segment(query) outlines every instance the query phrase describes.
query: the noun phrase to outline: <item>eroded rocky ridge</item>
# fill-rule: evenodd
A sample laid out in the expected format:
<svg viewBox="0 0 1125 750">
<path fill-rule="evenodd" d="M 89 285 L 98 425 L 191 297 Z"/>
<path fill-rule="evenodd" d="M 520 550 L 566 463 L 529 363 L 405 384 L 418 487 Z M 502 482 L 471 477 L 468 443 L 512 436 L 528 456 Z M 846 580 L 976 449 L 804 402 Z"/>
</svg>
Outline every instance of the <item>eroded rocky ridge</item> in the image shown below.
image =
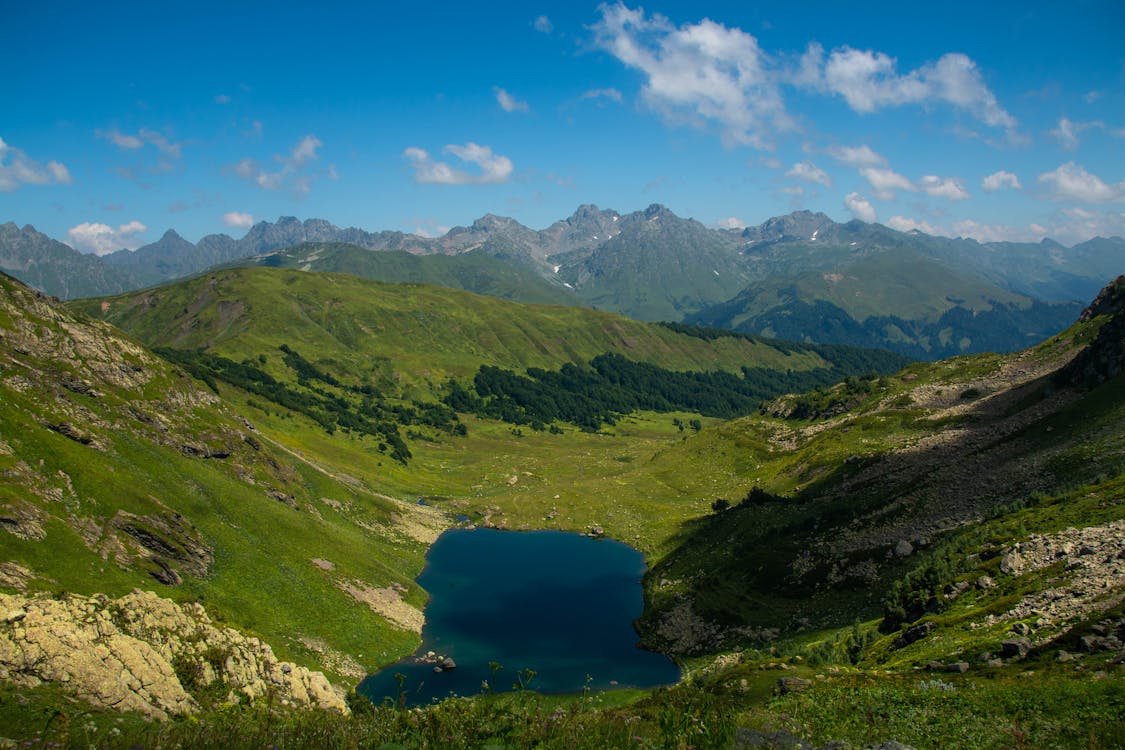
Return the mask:
<svg viewBox="0 0 1125 750">
<path fill-rule="evenodd" d="M 96 706 L 138 712 L 157 719 L 192 713 L 208 702 L 244 702 L 267 699 L 283 705 L 349 712 L 341 694 L 321 673 L 278 659 L 269 644 L 214 623 L 200 604 L 177 604 L 151 592 L 137 591 L 116 599 L 105 596 L 0 594 L 0 679 L 30 688 L 45 682 L 64 683 L 72 693 Z"/>
</svg>

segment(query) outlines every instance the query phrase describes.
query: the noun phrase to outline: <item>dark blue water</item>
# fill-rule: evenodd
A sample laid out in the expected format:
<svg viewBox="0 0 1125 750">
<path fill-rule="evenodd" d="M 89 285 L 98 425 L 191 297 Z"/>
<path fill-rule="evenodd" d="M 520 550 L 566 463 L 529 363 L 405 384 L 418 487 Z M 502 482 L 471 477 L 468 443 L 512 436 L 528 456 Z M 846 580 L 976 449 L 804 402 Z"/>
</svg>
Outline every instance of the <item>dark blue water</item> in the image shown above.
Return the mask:
<svg viewBox="0 0 1125 750">
<path fill-rule="evenodd" d="M 646 569 L 641 554 L 623 543 L 557 531 L 520 532 L 458 529 L 446 532 L 431 546 L 419 584 L 431 594 L 419 652 L 366 678 L 356 689 L 377 703 L 399 694 L 396 672 L 405 676 L 403 687 L 408 705 L 424 704 L 451 695 L 476 695 L 486 679 L 494 692 L 511 690 L 521 670 L 535 671 L 528 688 L 542 692 L 559 693 L 606 689 L 617 686 L 648 687 L 671 684 L 679 680 L 679 669 L 665 656 L 637 648 L 638 637 L 632 623 L 644 609 L 640 581 Z M 458 668 L 435 674 L 433 663 L 420 663 L 417 657 L 431 650 L 455 660 Z M 499 662 L 503 668 L 494 674 L 489 662 Z"/>
</svg>

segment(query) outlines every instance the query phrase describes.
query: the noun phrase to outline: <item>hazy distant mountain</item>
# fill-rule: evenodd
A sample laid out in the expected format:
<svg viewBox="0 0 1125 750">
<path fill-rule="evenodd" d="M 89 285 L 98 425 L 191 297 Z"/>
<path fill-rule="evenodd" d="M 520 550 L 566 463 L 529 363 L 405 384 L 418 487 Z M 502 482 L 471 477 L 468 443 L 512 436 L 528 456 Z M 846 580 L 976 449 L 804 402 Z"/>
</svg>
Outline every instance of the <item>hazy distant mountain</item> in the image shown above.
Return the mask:
<svg viewBox="0 0 1125 750">
<path fill-rule="evenodd" d="M 680 320 L 706 306 L 727 299 L 746 286 L 751 279 L 735 245 L 724 235 L 693 220 L 679 218 L 663 206 L 653 205 L 644 211 L 625 215 L 615 222 L 616 234 L 591 249 L 582 248 L 551 256 L 559 268 L 558 275 L 575 289 L 580 299 L 595 307 L 621 313 L 642 320 Z"/>
<path fill-rule="evenodd" d="M 1047 298 L 1054 305 L 1020 291 L 1020 277 L 999 278 L 982 270 L 993 249 L 970 240 L 951 240 L 854 221 L 839 225 L 820 214 L 800 212 L 744 230 L 739 236 L 743 243 L 742 252 L 756 280 L 733 297 L 687 317 L 687 322 L 783 338 L 886 348 L 927 359 L 988 350 L 1009 351 L 1027 346 L 1061 330 L 1081 311 L 1081 305 L 1058 292 Z M 1036 268 L 1046 277 L 1048 265 L 1042 261 Z M 1014 258 L 1008 262 L 1014 268 L 1020 265 Z"/>
<path fill-rule="evenodd" d="M 106 264 L 126 270 L 141 286 L 150 286 L 169 279 L 186 276 L 229 259 L 224 256 L 234 248 L 234 240 L 228 237 L 229 245 L 218 245 L 213 241 L 201 247 L 186 240 L 170 228 L 158 241 L 133 250 L 120 250 L 101 258 Z"/>
<path fill-rule="evenodd" d="M 230 266 L 259 266 L 293 268 L 305 271 L 347 273 L 376 281 L 426 284 L 464 290 L 510 300 L 539 304 L 581 305 L 574 293 L 558 282 L 552 282 L 520 264 L 513 264 L 488 254 L 480 248 L 455 255 L 434 254 L 421 255 L 395 250 L 375 252 L 347 243 L 305 243 L 235 261 Z"/>
<path fill-rule="evenodd" d="M 58 298 L 70 298 L 113 294 L 137 288 L 142 285 L 126 270 L 110 266 L 97 256 L 83 254 L 38 232 L 29 224 L 20 229 L 13 221 L 0 225 L 0 269 L 27 284 Z"/>
</svg>

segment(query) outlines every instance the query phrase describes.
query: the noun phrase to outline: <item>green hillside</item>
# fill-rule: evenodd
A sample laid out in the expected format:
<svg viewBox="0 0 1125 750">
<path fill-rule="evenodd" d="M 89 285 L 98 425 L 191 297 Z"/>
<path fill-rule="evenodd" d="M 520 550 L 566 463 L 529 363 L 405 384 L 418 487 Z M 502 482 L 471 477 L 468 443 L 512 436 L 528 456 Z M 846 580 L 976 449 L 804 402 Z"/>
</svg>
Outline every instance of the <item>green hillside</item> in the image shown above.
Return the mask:
<svg viewBox="0 0 1125 750">
<path fill-rule="evenodd" d="M 832 388 L 780 399 L 764 414 L 731 421 L 706 431 L 662 457 L 662 463 L 681 468 L 706 459 L 716 474 L 737 473 L 751 487 L 728 496 L 731 509 L 691 522 L 676 540 L 677 548 L 653 569 L 648 579 L 654 607 L 646 616 L 652 642 L 671 647 L 660 635 L 666 621 L 689 603 L 694 615 L 719 625 L 702 641 L 679 640 L 676 648 L 707 651 L 745 638 L 738 628 L 831 628 L 888 615 L 883 627 L 890 633 L 941 607 L 926 603 L 946 585 L 994 571 L 995 566 L 948 560 L 954 549 L 968 555 L 990 537 L 1004 545 L 1017 527 L 1052 534 L 1072 525 L 1102 524 L 1124 515 L 1125 391 L 1121 377 L 1105 376 L 1121 366 L 1120 325 L 1123 286 L 1118 281 L 1116 302 L 1035 348 L 1015 356 L 977 355 L 910 367 L 892 377 L 850 381 Z M 902 575 L 917 567 L 916 552 L 936 567 L 922 601 L 889 618 L 888 591 L 903 590 Z M 1102 361 L 1101 377 L 1085 378 L 1068 362 L 1079 352 L 1076 362 Z M 1062 635 L 1071 623 L 1055 622 L 1039 631 L 1041 639 Z M 974 640 L 995 639 L 997 631 L 981 631 Z"/>
<path fill-rule="evenodd" d="M 1076 303 L 1044 304 L 957 272 L 911 248 L 898 246 L 859 251 L 847 244 L 835 244 L 830 240 L 786 245 L 786 262 L 799 267 L 815 263 L 815 270 L 803 269 L 791 276 L 774 276 L 754 282 L 728 301 L 707 308 L 687 318 L 689 322 L 761 335 L 891 349 L 912 357 L 931 360 L 976 351 L 1009 351 L 1030 346 L 1067 326 L 1081 310 Z"/>
<path fill-rule="evenodd" d="M 284 343 L 338 374 L 383 387 L 426 389 L 450 376 L 469 377 L 483 364 L 517 370 L 535 367 L 554 369 L 566 363 L 580 364 L 609 351 L 673 370 L 723 370 L 738 373 L 743 366 L 802 371 L 832 366 L 816 349 L 732 335 L 708 339 L 606 313 L 567 307 L 530 306 L 426 285 L 378 283 L 343 274 L 314 274 L 278 269 L 234 269 L 220 271 L 173 285 L 107 298 L 73 302 L 75 309 L 110 322 L 152 346 L 204 349 L 237 358 L 274 353 Z M 280 363 L 272 360 L 267 365 L 271 372 L 281 373 Z"/>
<path fill-rule="evenodd" d="M 137 588 L 157 590 L 162 597 L 204 603 L 213 618 L 268 640 L 280 656 L 329 672 L 333 680 L 346 684 L 384 661 L 392 660 L 418 643 L 418 633 L 377 613 L 342 589 L 358 581 L 371 588 L 402 586 L 405 606 L 421 609 L 427 596 L 411 581 L 421 566 L 425 546 L 415 528 L 443 525 L 416 508 L 377 494 L 358 480 L 334 476 L 316 464 L 296 459 L 200 384 L 108 326 L 74 314 L 7 277 L 0 277 L 0 473 L 0 562 L 5 568 L 4 586 L 21 590 L 120 595 Z"/>
</svg>

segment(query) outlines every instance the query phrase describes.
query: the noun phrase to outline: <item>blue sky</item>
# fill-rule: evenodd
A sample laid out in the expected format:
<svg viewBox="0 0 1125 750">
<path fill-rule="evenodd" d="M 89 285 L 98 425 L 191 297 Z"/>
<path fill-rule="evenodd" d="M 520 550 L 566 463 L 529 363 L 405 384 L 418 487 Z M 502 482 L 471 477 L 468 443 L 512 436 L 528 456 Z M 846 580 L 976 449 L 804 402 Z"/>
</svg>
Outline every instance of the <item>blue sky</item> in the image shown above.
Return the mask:
<svg viewBox="0 0 1125 750">
<path fill-rule="evenodd" d="M 437 234 L 491 211 L 541 229 L 587 202 L 628 213 L 656 202 L 711 226 L 749 225 L 800 208 L 942 234 L 992 239 L 1080 241 L 1096 235 L 1125 234 L 1125 3 L 1077 2 L 874 3 L 672 2 L 645 3 L 271 3 L 8 3 L 0 27 L 0 219 L 36 228 L 83 251 L 101 253 L 154 241 L 169 227 L 193 241 L 217 231 L 241 237 L 252 221 L 318 217 L 343 226 Z"/>
</svg>

